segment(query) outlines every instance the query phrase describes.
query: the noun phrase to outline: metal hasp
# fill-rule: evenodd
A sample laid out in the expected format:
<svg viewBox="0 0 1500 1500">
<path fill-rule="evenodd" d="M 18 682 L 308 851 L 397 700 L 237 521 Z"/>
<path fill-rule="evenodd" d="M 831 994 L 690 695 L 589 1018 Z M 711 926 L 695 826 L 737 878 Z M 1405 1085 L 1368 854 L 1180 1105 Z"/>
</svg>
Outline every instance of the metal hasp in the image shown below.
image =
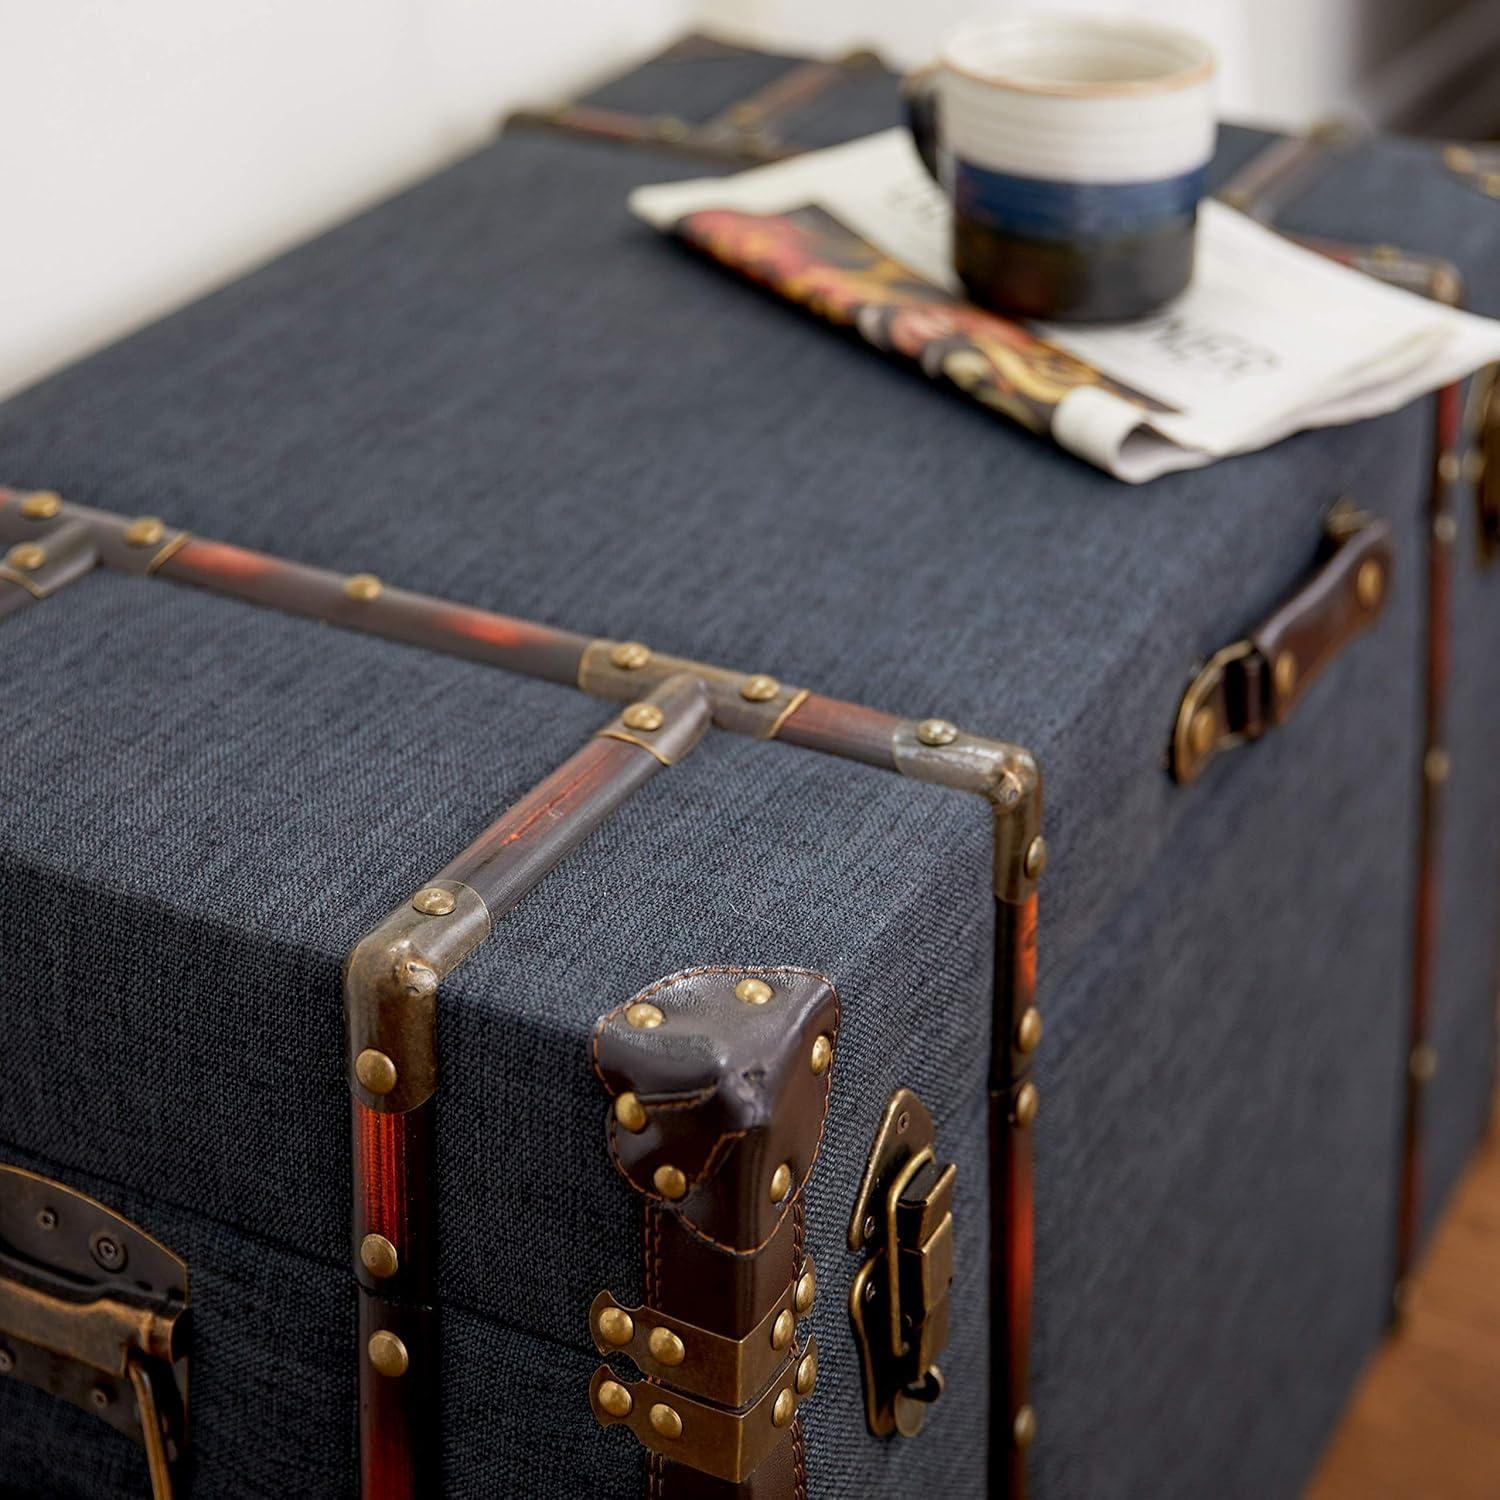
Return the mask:
<svg viewBox="0 0 1500 1500">
<path fill-rule="evenodd" d="M 867 1255 L 850 1287 L 850 1313 L 863 1371 L 867 1423 L 874 1436 L 915 1436 L 924 1424 L 927 1408 L 943 1394 L 943 1378 L 936 1362 L 949 1337 L 949 1293 L 955 1269 L 953 1203 L 956 1165 L 938 1162 L 932 1117 L 915 1093 L 903 1087 L 891 1097 L 882 1119 L 850 1221 L 849 1247 Z"/>
<path fill-rule="evenodd" d="M 187 1447 L 188 1325 L 189 1282 L 186 1264 L 151 1236 L 103 1204 L 61 1184 L 12 1165 L 0 1164 L 0 1375 L 18 1378 L 96 1415 L 145 1449 L 154 1500 L 171 1500 L 174 1473 Z"/>
</svg>

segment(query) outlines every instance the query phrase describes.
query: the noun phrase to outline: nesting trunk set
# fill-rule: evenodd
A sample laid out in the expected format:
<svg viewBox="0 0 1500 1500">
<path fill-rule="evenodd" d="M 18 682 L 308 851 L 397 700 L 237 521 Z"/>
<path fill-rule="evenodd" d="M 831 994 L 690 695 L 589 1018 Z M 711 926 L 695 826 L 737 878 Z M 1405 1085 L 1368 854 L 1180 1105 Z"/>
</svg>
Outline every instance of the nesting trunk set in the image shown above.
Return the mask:
<svg viewBox="0 0 1500 1500">
<path fill-rule="evenodd" d="M 900 1496 L 1293 1496 L 1307 1476 L 1489 1114 L 1500 889 L 1500 579 L 1492 576 L 1500 434 L 1484 384 L 1133 491 L 808 322 L 629 219 L 631 186 L 845 139 L 895 121 L 896 83 L 871 57 L 813 64 L 692 38 L 577 105 L 517 118 L 490 148 L 0 408 L 0 632 L 4 1047 L 0 1126 L 0 1492 L 18 1496 L 545 1496 L 725 1500 Z M 1370 273 L 1500 313 L 1500 216 L 1430 144 L 1225 132 L 1215 172 L 1223 195 Z"/>
</svg>

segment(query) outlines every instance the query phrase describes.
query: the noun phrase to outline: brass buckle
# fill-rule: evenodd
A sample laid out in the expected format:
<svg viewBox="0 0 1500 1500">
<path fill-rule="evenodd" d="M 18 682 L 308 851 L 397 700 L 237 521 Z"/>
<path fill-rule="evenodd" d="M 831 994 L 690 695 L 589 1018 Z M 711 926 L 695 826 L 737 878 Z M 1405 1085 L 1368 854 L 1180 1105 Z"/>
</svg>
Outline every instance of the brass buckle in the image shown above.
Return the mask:
<svg viewBox="0 0 1500 1500">
<path fill-rule="evenodd" d="M 13 1376 L 91 1412 L 145 1449 L 154 1500 L 172 1500 L 173 1472 L 187 1444 L 187 1381 L 188 1277 L 186 1264 L 152 1237 L 104 1205 L 61 1184 L 14 1166 L 0 1163 L 0 1375 Z"/>
<path fill-rule="evenodd" d="M 927 1408 L 943 1394 L 943 1379 L 936 1360 L 946 1346 L 949 1332 L 949 1294 L 955 1266 L 952 1203 L 957 1166 L 937 1162 L 933 1119 L 916 1094 L 903 1087 L 891 1097 L 879 1127 L 850 1222 L 850 1249 L 869 1253 L 851 1285 L 850 1313 L 863 1367 L 867 1422 L 872 1434 L 914 1436 L 924 1423 Z"/>
</svg>

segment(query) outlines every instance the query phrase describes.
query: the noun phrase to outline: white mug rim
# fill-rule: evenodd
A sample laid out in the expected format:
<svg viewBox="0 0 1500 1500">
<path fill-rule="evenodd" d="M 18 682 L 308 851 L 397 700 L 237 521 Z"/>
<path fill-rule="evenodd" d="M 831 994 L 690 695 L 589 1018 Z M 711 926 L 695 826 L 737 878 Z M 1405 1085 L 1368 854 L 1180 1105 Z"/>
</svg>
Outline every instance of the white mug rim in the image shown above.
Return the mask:
<svg viewBox="0 0 1500 1500">
<path fill-rule="evenodd" d="M 1213 50 L 1197 36 L 1176 28 L 1136 19 L 1071 13 L 1021 15 L 1004 19 L 970 22 L 950 34 L 940 49 L 939 66 L 972 81 L 1000 89 L 1030 94 L 1092 98 L 1155 94 L 1188 88 L 1208 81 L 1215 74 L 1216 60 Z M 1036 35 L 1050 33 L 1065 40 L 1084 31 L 1160 44 L 1178 51 L 1184 59 L 1181 67 L 1171 72 L 1142 78 L 1089 81 L 1046 81 L 1010 76 L 995 68 L 981 72 L 954 57 L 955 49 L 979 37 Z"/>
</svg>

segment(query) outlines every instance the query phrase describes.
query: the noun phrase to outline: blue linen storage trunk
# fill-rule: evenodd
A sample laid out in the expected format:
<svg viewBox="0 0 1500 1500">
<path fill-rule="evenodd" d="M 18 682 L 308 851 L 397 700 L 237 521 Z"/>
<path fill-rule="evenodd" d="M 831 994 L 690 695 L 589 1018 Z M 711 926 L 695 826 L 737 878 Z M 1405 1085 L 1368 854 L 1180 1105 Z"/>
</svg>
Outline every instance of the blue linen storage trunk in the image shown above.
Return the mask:
<svg viewBox="0 0 1500 1500">
<path fill-rule="evenodd" d="M 634 184 L 704 171 L 702 162 L 565 135 L 510 133 L 456 167 L 0 408 L 0 481 L 128 515 L 159 514 L 196 533 L 673 654 L 764 671 L 893 713 L 936 714 L 1032 749 L 1048 778 L 1037 1079 L 1032 1491 L 1045 1498 L 1296 1494 L 1387 1319 L 1395 1235 L 1415 868 L 1430 412 L 1427 405 L 1130 490 L 830 335 L 633 224 L 623 202 Z M 180 1252 L 192 1268 L 194 1492 L 215 1497 L 356 1492 L 356 1341 L 339 963 L 362 934 L 610 717 L 580 692 L 145 579 L 99 573 L 4 621 L 0 981 L 8 998 L 0 1157 L 105 1200 Z M 441 1236 L 443 1485 L 450 1496 L 645 1495 L 643 1450 L 589 1411 L 594 1295 L 643 1300 L 639 1206 L 607 1158 L 589 1046 L 595 1020 L 661 976 L 702 963 L 805 965 L 831 977 L 842 1001 L 826 1135 L 806 1199 L 821 1374 L 802 1412 L 809 1496 L 983 1495 L 989 1379 L 987 1098 L 994 932 L 990 836 L 976 799 L 806 750 L 719 734 L 636 795 L 515 909 L 443 989 L 435 1196 Z M 1491 1085 L 1500 791 L 1493 771 L 1500 580 L 1483 575 L 1464 525 L 1455 548 L 1455 666 L 1424 1212 L 1434 1219 L 1485 1118 Z M 932 1108 L 942 1155 L 959 1166 L 946 1390 L 914 1439 L 871 1437 L 845 1301 L 858 1262 L 844 1236 L 881 1110 L 901 1085 Z M 1340 654 L 1284 728 L 1177 787 L 1162 760 L 1191 666 L 1262 618 L 1308 570 L 1330 504 L 1345 493 L 1391 524 L 1396 564 L 1379 624 Z M 1479 309 L 1500 312 L 1500 218 L 1420 145 L 1377 141 L 1351 154 L 1285 216 L 1288 228 L 1403 244 L 1456 259 Z M 21 1496 L 149 1494 L 140 1452 L 86 1414 L 0 1381 L 0 1492 Z M 784 62 L 648 66 L 595 102 L 708 119 Z M 871 69 L 791 122 L 807 145 L 879 127 L 895 116 L 893 85 Z M 1226 132 L 1221 175 L 1258 144 Z"/>
</svg>

